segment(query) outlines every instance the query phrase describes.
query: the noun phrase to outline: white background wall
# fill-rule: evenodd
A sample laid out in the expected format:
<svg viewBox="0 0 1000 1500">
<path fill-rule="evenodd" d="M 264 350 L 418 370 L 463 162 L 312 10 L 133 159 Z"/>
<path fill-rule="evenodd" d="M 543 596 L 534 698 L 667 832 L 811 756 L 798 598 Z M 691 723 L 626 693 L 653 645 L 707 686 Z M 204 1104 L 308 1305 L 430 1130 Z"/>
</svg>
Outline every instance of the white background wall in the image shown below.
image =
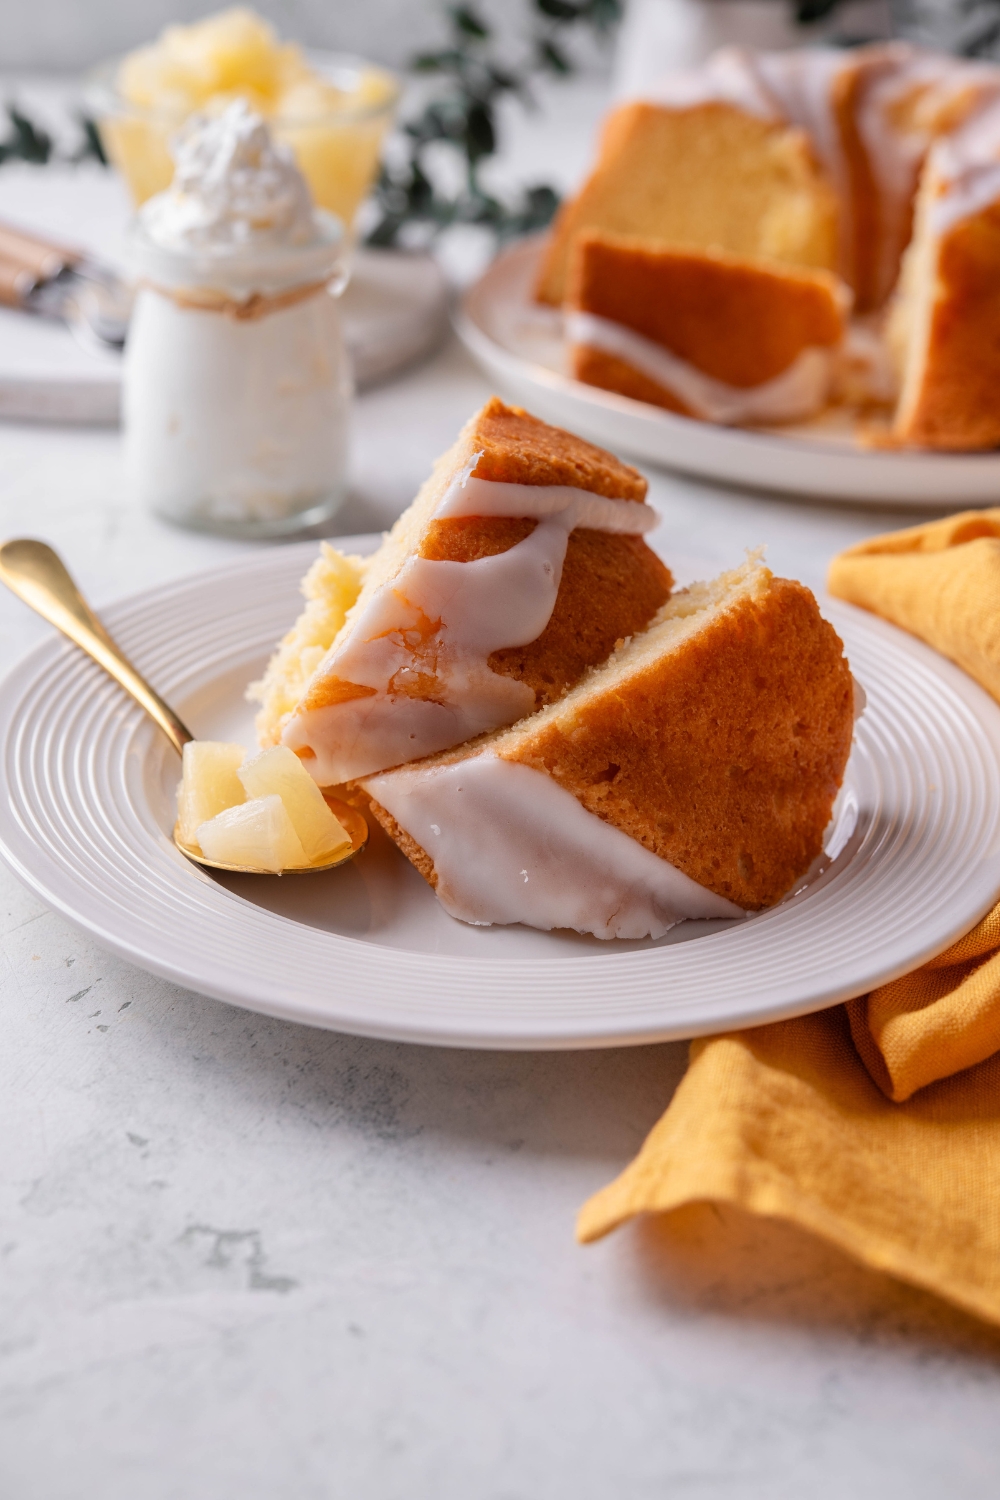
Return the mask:
<svg viewBox="0 0 1000 1500">
<path fill-rule="evenodd" d="M 166 23 L 188 21 L 224 7 L 226 0 L 0 0 L 0 71 L 29 70 L 73 72 L 152 38 Z M 283 34 L 309 45 L 355 52 L 398 67 L 415 51 L 439 45 L 445 37 L 444 0 L 247 0 Z M 476 8 L 512 36 L 522 29 L 529 10 L 523 0 L 477 0 Z"/>
</svg>

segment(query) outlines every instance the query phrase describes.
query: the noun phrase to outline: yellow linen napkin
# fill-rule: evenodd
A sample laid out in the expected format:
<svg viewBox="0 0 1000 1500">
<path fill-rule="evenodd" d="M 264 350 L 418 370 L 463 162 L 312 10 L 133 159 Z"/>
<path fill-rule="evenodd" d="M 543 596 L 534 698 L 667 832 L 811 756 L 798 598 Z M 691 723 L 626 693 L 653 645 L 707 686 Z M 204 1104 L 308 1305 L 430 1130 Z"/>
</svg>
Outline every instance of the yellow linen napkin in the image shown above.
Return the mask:
<svg viewBox="0 0 1000 1500">
<path fill-rule="evenodd" d="M 833 594 L 880 615 L 916 635 L 962 667 L 992 695 L 1000 701 L 1000 508 L 962 513 L 942 520 L 872 538 L 841 553 L 829 566 L 828 587 Z"/>
<path fill-rule="evenodd" d="M 786 1219 L 826 1238 L 862 1261 L 929 1289 L 994 1323 L 1000 1323 L 1000 904 L 969 933 L 922 968 L 859 999 L 820 1014 L 693 1042 L 689 1069 L 668 1109 L 625 1172 L 585 1204 L 577 1222 L 580 1241 L 594 1241 L 636 1214 L 665 1211 L 696 1201 L 726 1201 L 754 1213 Z M 830 572 L 830 590 L 895 621 L 954 659 L 1000 699 L 1000 509 L 966 514 L 866 542 L 835 559 Z"/>
<path fill-rule="evenodd" d="M 816 1015 L 692 1042 L 690 1067 L 665 1114 L 624 1173 L 583 1205 L 577 1235 L 584 1242 L 596 1240 L 636 1214 L 670 1210 L 697 1201 L 728 1202 L 758 1214 L 786 1219 L 826 1238 L 863 1261 L 944 1296 L 986 1319 L 1000 1324 L 1000 1055 L 1000 905 L 966 937 L 928 966 L 861 999 Z M 990 937 L 985 960 L 967 955 Z M 929 1050 L 942 1036 L 947 1041 L 938 1057 Z M 948 1064 L 965 1070 L 945 1078 Z"/>
</svg>

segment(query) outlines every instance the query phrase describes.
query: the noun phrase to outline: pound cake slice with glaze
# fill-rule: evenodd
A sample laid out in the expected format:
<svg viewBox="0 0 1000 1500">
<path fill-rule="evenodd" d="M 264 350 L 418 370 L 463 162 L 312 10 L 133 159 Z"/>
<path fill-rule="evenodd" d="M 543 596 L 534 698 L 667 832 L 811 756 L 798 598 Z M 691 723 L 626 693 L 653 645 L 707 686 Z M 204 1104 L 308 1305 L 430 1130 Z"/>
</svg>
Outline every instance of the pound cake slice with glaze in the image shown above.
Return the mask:
<svg viewBox="0 0 1000 1500">
<path fill-rule="evenodd" d="M 699 248 L 716 248 L 747 258 L 760 257 L 791 265 L 837 270 L 840 262 L 841 215 L 836 193 L 805 130 L 786 118 L 750 54 L 726 48 L 712 56 L 699 71 L 669 76 L 647 99 L 621 105 L 610 114 L 603 129 L 596 166 L 578 195 L 563 206 L 553 224 L 536 287 L 537 300 L 557 305 L 564 301 L 574 243 L 580 234 L 593 230 Z"/>
<path fill-rule="evenodd" d="M 777 903 L 818 857 L 851 747 L 855 690 L 841 641 L 804 585 L 775 577 L 754 558 L 741 568 L 673 595 L 647 630 L 624 643 L 559 702 L 478 744 L 359 781 L 373 812 L 454 917 L 479 925 L 521 923 L 543 929 L 572 928 L 604 938 L 657 937 L 683 918 L 732 917 Z"/>
<path fill-rule="evenodd" d="M 605 660 L 619 640 L 645 628 L 670 594 L 671 574 L 642 538 L 658 519 L 645 500 L 646 482 L 639 473 L 603 450 L 493 398 L 472 418 L 366 568 L 361 592 L 291 713 L 266 727 L 266 733 L 294 749 L 319 785 L 331 785 L 431 754 L 518 720 L 560 697 L 588 668 Z"/>
<path fill-rule="evenodd" d="M 892 435 L 901 444 L 953 450 L 988 449 L 1000 444 L 1000 114 L 1000 104 L 991 105 L 931 149 L 917 203 L 915 233 L 904 259 L 899 291 L 889 315 L 888 340 L 897 365 L 901 389 Z"/>
<path fill-rule="evenodd" d="M 584 382 L 686 415 L 723 423 L 784 422 L 802 419 L 822 409 L 829 398 L 851 301 L 847 286 L 830 272 L 804 270 L 745 259 L 716 250 L 703 251 L 591 232 L 577 238 L 571 265 L 565 322 L 573 375 Z"/>
</svg>

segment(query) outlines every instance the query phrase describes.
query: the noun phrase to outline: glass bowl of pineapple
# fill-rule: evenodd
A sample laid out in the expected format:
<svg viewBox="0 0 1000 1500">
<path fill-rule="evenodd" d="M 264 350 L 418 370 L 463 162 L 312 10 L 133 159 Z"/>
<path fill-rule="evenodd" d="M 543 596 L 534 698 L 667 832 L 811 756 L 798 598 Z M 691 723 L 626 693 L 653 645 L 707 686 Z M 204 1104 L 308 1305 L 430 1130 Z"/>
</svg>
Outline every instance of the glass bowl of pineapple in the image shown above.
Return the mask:
<svg viewBox="0 0 1000 1500">
<path fill-rule="evenodd" d="M 121 171 L 136 206 L 169 186 L 174 173 L 169 143 L 176 130 L 196 111 L 216 112 L 235 98 L 243 98 L 268 121 L 274 136 L 292 149 L 317 205 L 333 213 L 349 228 L 376 175 L 383 140 L 391 125 L 399 95 L 398 80 L 388 71 L 353 57 L 302 50 L 297 44 L 280 42 L 272 28 L 250 10 L 235 7 L 192 24 L 167 27 L 155 42 L 103 64 L 89 76 L 85 96 L 108 159 Z"/>
</svg>

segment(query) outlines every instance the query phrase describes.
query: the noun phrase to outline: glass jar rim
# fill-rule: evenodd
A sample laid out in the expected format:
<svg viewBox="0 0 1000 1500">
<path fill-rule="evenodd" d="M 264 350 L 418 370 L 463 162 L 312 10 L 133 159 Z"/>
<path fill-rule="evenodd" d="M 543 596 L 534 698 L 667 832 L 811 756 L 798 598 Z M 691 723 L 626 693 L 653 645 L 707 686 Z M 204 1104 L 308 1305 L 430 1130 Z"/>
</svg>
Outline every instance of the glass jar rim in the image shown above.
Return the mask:
<svg viewBox="0 0 1000 1500">
<path fill-rule="evenodd" d="M 382 98 L 362 103 L 345 102 L 343 107 L 311 114 L 264 115 L 271 127 L 296 128 L 363 123 L 391 112 L 398 103 L 402 90 L 401 81 L 391 70 L 353 55 L 310 49 L 304 49 L 305 59 L 326 82 L 334 82 L 333 77 L 324 77 L 324 73 L 352 74 L 358 78 L 364 73 L 377 74 L 386 89 Z M 89 71 L 84 78 L 84 96 L 87 106 L 95 115 L 128 116 L 177 129 L 188 117 L 206 105 L 174 109 L 137 105 L 119 92 L 117 79 L 122 64 L 130 54 L 120 54 L 106 60 Z M 239 98 L 239 89 L 220 92 Z"/>
<path fill-rule="evenodd" d="M 324 209 L 315 208 L 318 238 L 303 245 L 264 244 L 239 246 L 172 248 L 157 244 L 146 231 L 139 216 L 134 217 L 127 232 L 126 248 L 131 270 L 138 277 L 173 289 L 194 288 L 210 289 L 241 296 L 274 294 L 314 282 L 337 279 L 344 266 L 345 238 L 341 220 Z"/>
</svg>

